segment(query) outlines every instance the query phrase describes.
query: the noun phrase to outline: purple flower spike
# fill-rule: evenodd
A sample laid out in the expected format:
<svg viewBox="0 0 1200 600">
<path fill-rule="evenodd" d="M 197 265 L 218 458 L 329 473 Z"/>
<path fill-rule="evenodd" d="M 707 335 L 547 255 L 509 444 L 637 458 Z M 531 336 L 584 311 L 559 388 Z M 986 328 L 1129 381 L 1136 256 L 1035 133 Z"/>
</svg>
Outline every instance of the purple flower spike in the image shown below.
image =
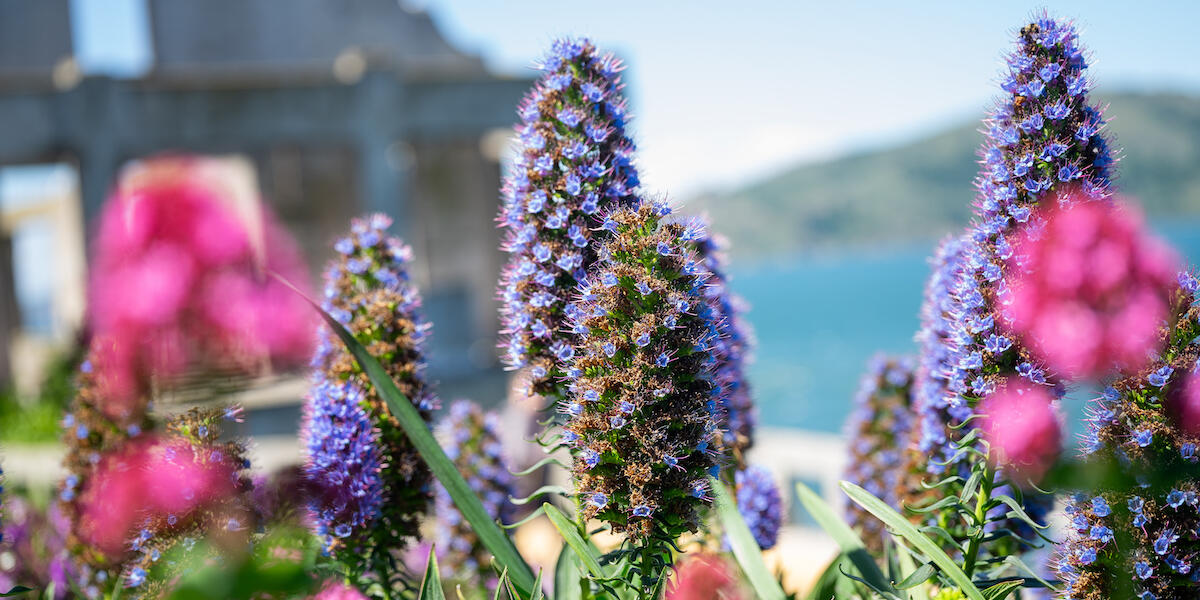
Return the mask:
<svg viewBox="0 0 1200 600">
<path fill-rule="evenodd" d="M 625 132 L 625 111 L 618 59 L 601 54 L 588 39 L 556 41 L 540 66 L 545 74 L 540 82 L 526 97 L 520 109 L 521 123 L 516 127 L 521 150 L 502 189 L 503 202 L 498 222 L 505 229 L 503 248 L 510 256 L 499 281 L 502 327 L 500 345 L 509 369 L 529 368 L 531 393 L 565 398 L 559 357 L 553 350 L 557 342 L 574 345 L 573 336 L 564 325 L 567 319 L 565 302 L 545 300 L 568 298 L 583 276 L 598 259 L 600 246 L 612 235 L 600 216 L 616 208 L 637 206 L 639 180 L 633 161 L 634 145 Z"/>
<path fill-rule="evenodd" d="M 417 534 L 418 521 L 428 501 L 429 471 L 384 403 L 342 344 L 324 327 L 313 361 L 313 381 L 305 405 L 302 435 L 307 457 L 305 474 L 314 495 L 309 509 L 314 527 L 330 552 L 349 564 L 360 564 L 366 547 L 387 551 L 402 548 L 407 538 Z M 323 309 L 344 315 L 343 325 L 376 356 L 391 358 L 382 364 L 404 395 L 414 403 L 427 421 L 437 404 L 424 375 L 424 342 L 430 329 L 420 315 L 421 297 L 407 274 L 412 251 L 399 240 L 386 234 L 391 220 L 382 214 L 352 222 L 352 233 L 340 242 L 339 254 L 326 271 Z"/>
</svg>

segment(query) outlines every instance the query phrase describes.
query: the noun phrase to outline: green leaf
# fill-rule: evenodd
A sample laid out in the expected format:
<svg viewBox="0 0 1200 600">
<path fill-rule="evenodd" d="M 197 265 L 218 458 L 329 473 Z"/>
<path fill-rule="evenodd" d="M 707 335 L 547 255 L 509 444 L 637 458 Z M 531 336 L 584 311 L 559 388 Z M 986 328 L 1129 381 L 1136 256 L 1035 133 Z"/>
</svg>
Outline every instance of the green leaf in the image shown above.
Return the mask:
<svg viewBox="0 0 1200 600">
<path fill-rule="evenodd" d="M 544 510 L 540 507 L 515 523 L 505 524 L 500 525 L 505 529 L 515 529 L 525 524 L 534 520 L 542 515 Z"/>
<path fill-rule="evenodd" d="M 905 572 L 911 572 L 916 570 L 916 566 L 912 556 L 911 552 L 901 539 L 894 536 L 889 536 L 891 542 L 895 549 L 896 560 L 900 567 Z M 910 596 L 914 596 L 916 600 L 930 600 L 930 590 L 928 585 L 921 585 L 909 591 Z"/>
<path fill-rule="evenodd" d="M 854 501 L 883 522 L 894 532 L 909 542 L 917 550 L 933 562 L 948 579 L 961 589 L 970 600 L 985 600 L 970 579 L 955 562 L 940 549 L 937 544 L 921 533 L 905 518 L 885 503 L 862 488 L 850 482 L 842 481 L 840 485 L 844 492 Z"/>
<path fill-rule="evenodd" d="M 724 527 L 735 557 L 760 600 L 784 600 L 786 595 L 763 560 L 761 551 L 757 543 L 739 512 L 735 501 L 724 484 L 715 478 L 709 477 L 710 485 L 714 491 L 717 512 Z"/>
<path fill-rule="evenodd" d="M 895 584 L 896 588 L 907 590 L 922 584 L 929 580 L 936 572 L 936 570 L 932 563 L 924 563 L 918 568 L 910 573 L 901 581 Z"/>
<path fill-rule="evenodd" d="M 1044 530 L 1049 528 L 1049 525 L 1036 522 L 1029 516 L 1021 505 L 1013 498 L 1007 495 L 1002 494 L 993 497 L 993 501 L 1001 502 L 1007 505 L 1011 510 L 1009 514 L 1018 518 L 1036 530 Z"/>
<path fill-rule="evenodd" d="M 575 555 L 580 559 L 581 563 L 594 578 L 602 580 L 608 579 L 608 575 L 599 562 L 599 554 L 595 547 L 584 540 L 573 522 L 560 511 L 550 503 L 544 503 L 542 509 Z"/>
<path fill-rule="evenodd" d="M 1001 600 L 1007 597 L 1013 592 L 1022 587 L 1023 581 L 1021 580 L 1010 581 L 1002 582 L 983 590 L 982 594 L 985 600 Z"/>
<path fill-rule="evenodd" d="M 510 587 L 510 579 L 507 567 L 504 567 L 503 571 L 500 574 L 496 589 L 493 596 L 493 600 L 502 600 L 504 591 Z"/>
<path fill-rule="evenodd" d="M 542 586 L 543 571 L 540 568 L 535 579 L 533 594 L 529 600 L 544 600 L 544 592 Z"/>
<path fill-rule="evenodd" d="M 523 498 L 509 498 L 510 502 L 515 505 L 523 505 L 542 495 L 553 494 L 564 496 L 568 495 L 569 491 L 565 487 L 554 485 L 547 485 L 539 488 L 529 495 Z"/>
<path fill-rule="evenodd" d="M 434 548 L 432 546 L 430 549 L 427 565 L 418 595 L 418 600 L 445 600 L 445 598 Z"/>
<path fill-rule="evenodd" d="M 801 503 L 817 523 L 831 536 L 854 566 L 867 584 L 885 597 L 901 597 L 900 593 L 893 587 L 868 551 L 858 535 L 851 529 L 819 495 L 802 483 L 797 483 L 797 496 Z"/>
<path fill-rule="evenodd" d="M 1032 579 L 1038 582 L 1054 593 L 1060 592 L 1059 588 L 1044 579 L 1025 563 L 1017 555 L 1011 555 L 1006 558 L 1004 562 L 1014 567 L 1018 573 L 1023 573 L 1027 579 Z"/>
<path fill-rule="evenodd" d="M 123 595 L 125 588 L 125 576 L 123 574 L 117 578 L 110 600 L 120 600 Z"/>
<path fill-rule="evenodd" d="M 567 468 L 567 466 L 555 457 L 551 456 L 552 457 L 546 457 L 527 468 L 520 471 L 510 471 L 511 474 L 519 477 L 528 475 L 549 464 L 553 464 Z"/>
<path fill-rule="evenodd" d="M 33 589 L 22 585 L 18 585 L 5 592 L 0 594 L 0 598 L 14 597 L 20 595 L 33 591 Z"/>
<path fill-rule="evenodd" d="M 845 554 L 839 554 L 828 564 L 804 600 L 842 600 L 850 598 L 855 595 L 855 582 L 842 575 L 842 567 L 848 564 Z"/>
<path fill-rule="evenodd" d="M 554 590 L 554 600 L 582 600 L 582 591 L 580 587 L 581 573 L 581 566 L 578 558 L 568 545 L 564 542 L 556 563 L 554 577 L 555 581 Z"/>
<path fill-rule="evenodd" d="M 527 594 L 531 593 L 535 578 L 532 570 L 520 555 L 514 543 L 488 514 L 459 471 L 438 444 L 421 415 L 408 399 L 400 392 L 384 368 L 342 325 L 309 298 L 310 302 L 354 357 L 392 413 L 424 461 L 445 489 L 462 515 L 471 526 L 480 541 L 508 571 L 515 586 Z M 284 279 L 276 275 L 279 280 L 299 294 L 298 290 Z"/>
</svg>

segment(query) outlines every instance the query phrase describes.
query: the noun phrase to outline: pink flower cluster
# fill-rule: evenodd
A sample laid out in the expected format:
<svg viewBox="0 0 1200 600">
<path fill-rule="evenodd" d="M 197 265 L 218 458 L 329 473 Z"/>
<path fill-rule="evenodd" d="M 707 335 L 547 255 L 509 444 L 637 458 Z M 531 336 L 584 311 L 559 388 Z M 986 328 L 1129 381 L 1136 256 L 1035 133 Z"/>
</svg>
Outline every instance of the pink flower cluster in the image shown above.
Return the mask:
<svg viewBox="0 0 1200 600">
<path fill-rule="evenodd" d="M 342 582 L 334 580 L 329 580 L 315 596 L 312 596 L 312 600 L 367 600 L 367 597 L 358 590 L 349 586 Z"/>
<path fill-rule="evenodd" d="M 980 405 L 978 410 L 983 416 L 980 426 L 984 438 L 990 446 L 989 459 L 996 465 L 1007 470 L 1011 479 L 1019 483 L 1039 480 L 1056 460 L 1062 448 L 1062 434 L 1060 420 L 1047 387 L 1030 383 L 1021 378 L 1013 377 L 1000 384 Z"/>
<path fill-rule="evenodd" d="M 663 600 L 739 600 L 746 598 L 740 587 L 736 574 L 727 561 L 718 555 L 703 553 L 685 558 L 677 565 L 673 579 L 667 586 Z"/>
<path fill-rule="evenodd" d="M 110 555 L 119 555 L 126 546 L 134 530 L 153 517 L 171 516 L 179 522 L 184 522 L 198 510 L 229 496 L 235 489 L 236 467 L 228 457 L 219 451 L 200 456 L 190 444 L 182 440 L 167 440 L 145 436 L 102 458 L 80 497 L 81 512 L 78 533 L 89 544 Z"/>
<path fill-rule="evenodd" d="M 1139 215 L 1105 201 L 1083 201 L 1068 191 L 1021 230 L 1009 268 L 1012 296 L 1003 313 L 1009 327 L 1051 368 L 1070 378 L 1099 378 L 1116 371 L 1136 372 L 1147 364 L 1159 342 L 1159 328 L 1168 315 L 1170 296 L 1174 287 L 1178 261 L 1173 251 L 1164 243 L 1146 233 Z"/>
<path fill-rule="evenodd" d="M 89 313 L 94 336 L 103 346 L 106 410 L 114 418 L 129 414 L 137 391 L 148 378 L 165 379 L 197 367 L 252 372 L 269 360 L 287 364 L 302 364 L 311 352 L 314 321 L 306 302 L 268 274 L 273 271 L 307 290 L 308 272 L 295 243 L 251 193 L 239 192 L 235 171 L 220 168 L 221 161 L 201 158 L 159 158 L 126 173 L 102 212 L 96 236 L 89 288 Z"/>
</svg>

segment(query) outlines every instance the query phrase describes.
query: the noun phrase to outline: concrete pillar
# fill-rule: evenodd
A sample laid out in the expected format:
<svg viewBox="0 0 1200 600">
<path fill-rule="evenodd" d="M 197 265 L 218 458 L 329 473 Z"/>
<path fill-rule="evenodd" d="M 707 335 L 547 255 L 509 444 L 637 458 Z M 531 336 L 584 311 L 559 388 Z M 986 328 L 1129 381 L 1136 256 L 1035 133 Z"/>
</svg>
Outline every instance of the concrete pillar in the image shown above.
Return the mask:
<svg viewBox="0 0 1200 600">
<path fill-rule="evenodd" d="M 12 348 L 14 337 L 20 322 L 20 313 L 16 298 L 12 240 L 6 231 L 0 230 L 0 392 L 4 391 L 13 383 L 12 362 Z"/>
<path fill-rule="evenodd" d="M 407 169 L 403 155 L 404 142 L 397 135 L 403 120 L 404 102 L 403 84 L 394 73 L 381 71 L 367 71 L 358 83 L 355 98 L 353 134 L 356 139 L 358 158 L 359 193 L 362 194 L 364 208 L 370 212 L 381 212 L 391 215 L 396 221 L 395 231 L 403 236 L 410 231 L 411 212 L 409 202 L 410 193 Z"/>
</svg>

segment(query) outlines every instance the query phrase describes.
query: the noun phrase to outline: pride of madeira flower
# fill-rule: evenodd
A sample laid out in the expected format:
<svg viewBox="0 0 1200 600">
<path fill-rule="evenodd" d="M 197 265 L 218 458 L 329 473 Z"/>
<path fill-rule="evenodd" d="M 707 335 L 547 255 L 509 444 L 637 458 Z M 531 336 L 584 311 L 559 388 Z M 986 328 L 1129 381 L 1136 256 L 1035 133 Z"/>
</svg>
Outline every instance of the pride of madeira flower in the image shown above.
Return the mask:
<svg viewBox="0 0 1200 600">
<path fill-rule="evenodd" d="M 402 547 L 406 538 L 416 535 L 419 519 L 430 499 L 430 474 L 393 415 L 353 358 L 331 332 L 324 328 L 313 362 L 314 374 L 302 432 L 308 459 L 306 474 L 315 491 L 311 512 L 317 531 L 336 558 L 357 571 L 377 571 L 389 561 L 389 553 Z M 351 234 L 333 244 L 338 256 L 326 272 L 323 308 L 350 331 L 381 362 L 402 393 L 413 402 L 427 422 L 436 403 L 424 376 L 423 344 L 429 328 L 418 313 L 421 300 L 407 273 L 412 251 L 398 239 L 387 235 L 390 219 L 378 214 L 353 222 Z"/>
<path fill-rule="evenodd" d="M 574 343 L 567 331 L 565 309 L 577 285 L 596 261 L 602 243 L 610 231 L 599 228 L 599 216 L 614 208 L 636 206 L 639 179 L 632 162 L 634 146 L 624 131 L 627 117 L 619 75 L 622 63 L 611 55 L 602 55 L 590 41 L 558 40 L 539 66 L 545 74 L 519 108 L 520 123 L 517 128 L 520 150 L 502 189 L 503 203 L 499 220 L 505 230 L 503 248 L 510 255 L 500 279 L 502 342 L 506 364 L 513 369 L 528 368 L 531 392 L 563 399 L 561 364 L 574 353 Z"/>
<path fill-rule="evenodd" d="M 707 478 L 716 469 L 719 432 L 715 416 L 716 393 L 712 378 L 712 347 L 718 328 L 704 290 L 708 274 L 692 242 L 703 234 L 694 227 L 664 220 L 671 210 L 664 204 L 647 202 L 635 209 L 619 209 L 605 216 L 603 226 L 612 236 L 599 250 L 600 259 L 581 285 L 578 301 L 567 308 L 578 340 L 574 359 L 568 369 L 571 395 L 559 404 L 567 419 L 562 441 L 572 448 L 576 495 L 583 518 L 604 520 L 614 531 L 626 533 L 632 544 L 656 554 L 665 542 L 700 527 L 700 509 L 710 500 Z"/>
</svg>

